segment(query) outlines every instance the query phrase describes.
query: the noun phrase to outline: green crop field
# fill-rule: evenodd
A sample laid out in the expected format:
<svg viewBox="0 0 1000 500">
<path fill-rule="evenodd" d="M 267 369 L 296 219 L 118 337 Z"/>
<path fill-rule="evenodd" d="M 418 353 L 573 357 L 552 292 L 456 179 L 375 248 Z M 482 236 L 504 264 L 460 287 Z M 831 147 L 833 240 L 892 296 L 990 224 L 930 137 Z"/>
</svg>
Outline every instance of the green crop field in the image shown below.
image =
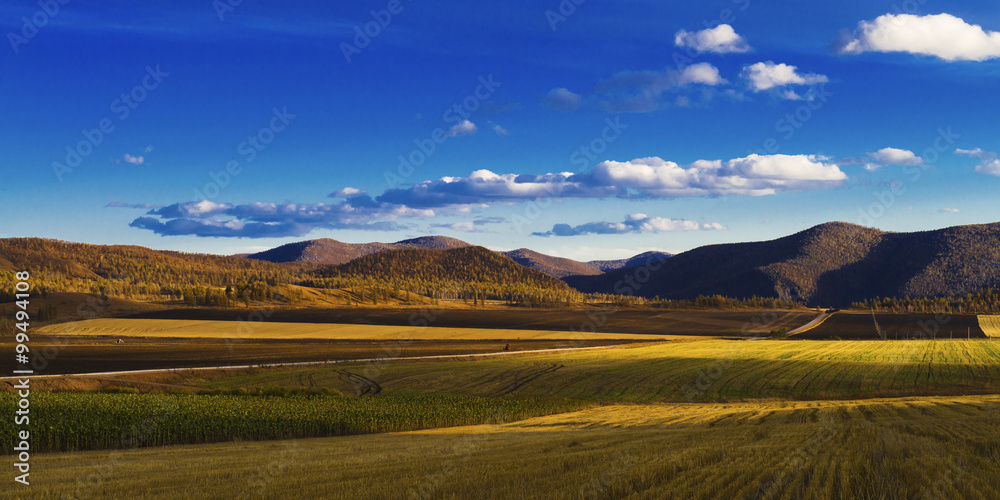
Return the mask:
<svg viewBox="0 0 1000 500">
<path fill-rule="evenodd" d="M 279 439 L 401 431 L 491 422 L 504 422 L 579 408 L 579 403 L 542 401 L 505 398 L 484 398 L 438 395 L 393 395 L 375 398 L 366 398 L 319 394 L 266 395 L 234 394 L 162 394 L 39 392 L 32 397 L 32 410 L 36 424 L 31 429 L 35 451 L 92 450 L 240 440 Z M 12 392 L 0 393 L 0 410 L 13 415 L 16 408 L 16 394 Z M 2 419 L 0 423 L 0 435 L 14 435 L 13 419 Z"/>
</svg>

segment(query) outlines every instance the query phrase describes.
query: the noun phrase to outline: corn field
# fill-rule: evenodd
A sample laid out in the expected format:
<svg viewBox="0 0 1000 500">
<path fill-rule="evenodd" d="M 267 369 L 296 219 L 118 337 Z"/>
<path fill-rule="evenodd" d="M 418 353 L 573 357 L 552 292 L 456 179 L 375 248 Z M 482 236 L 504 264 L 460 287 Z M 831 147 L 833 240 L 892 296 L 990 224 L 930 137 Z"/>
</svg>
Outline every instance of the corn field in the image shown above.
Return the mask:
<svg viewBox="0 0 1000 500">
<path fill-rule="evenodd" d="M 579 403 L 522 399 L 405 394 L 364 398 L 333 395 L 295 395 L 285 396 L 222 394 L 218 395 L 135 393 L 32 392 L 30 426 L 32 449 L 39 452 L 109 449 L 130 449 L 143 447 L 241 440 L 267 440 L 404 431 L 442 427 L 505 422 L 566 411 L 582 407 Z M 0 412 L 15 414 L 16 392 L 0 393 Z M 13 419 L 1 419 L 0 435 L 14 436 Z M 10 453 L 10 447 L 4 446 L 5 453 Z"/>
</svg>

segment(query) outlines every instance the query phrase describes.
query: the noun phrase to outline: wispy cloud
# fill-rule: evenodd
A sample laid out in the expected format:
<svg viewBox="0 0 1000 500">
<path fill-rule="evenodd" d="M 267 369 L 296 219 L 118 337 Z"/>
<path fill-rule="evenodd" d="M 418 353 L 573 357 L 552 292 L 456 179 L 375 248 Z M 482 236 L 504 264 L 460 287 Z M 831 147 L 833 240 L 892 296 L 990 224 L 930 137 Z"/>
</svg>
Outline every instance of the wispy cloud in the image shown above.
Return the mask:
<svg viewBox="0 0 1000 500">
<path fill-rule="evenodd" d="M 144 209 L 148 210 L 153 209 L 158 209 L 162 207 L 161 205 L 150 204 L 148 203 L 134 204 L 130 204 L 122 202 L 111 202 L 105 205 L 106 208 L 117 208 L 140 209 Z"/>
<path fill-rule="evenodd" d="M 629 214 L 623 222 L 609 222 L 599 221 L 573 226 L 564 223 L 556 224 L 550 231 L 531 233 L 535 236 L 575 236 L 589 234 L 599 234 L 604 235 L 634 233 L 649 233 L 679 231 L 714 230 L 721 230 L 726 228 L 720 223 L 702 223 L 684 219 L 657 217 L 652 217 L 641 213 Z"/>
<path fill-rule="evenodd" d="M 547 106 L 552 109 L 563 112 L 568 112 L 576 110 L 581 105 L 582 99 L 581 95 L 572 92 L 565 88 L 554 88 L 544 96 L 544 101 Z"/>
<path fill-rule="evenodd" d="M 716 67 L 706 62 L 689 65 L 681 70 L 669 68 L 659 71 L 626 71 L 615 74 L 611 78 L 598 81 L 595 91 L 599 104 L 608 111 L 614 113 L 643 113 L 662 108 L 668 103 L 677 100 L 670 94 L 693 85 L 712 87 L 727 83 Z"/>
<path fill-rule="evenodd" d="M 971 150 L 959 149 L 955 149 L 955 154 L 964 155 L 978 159 L 979 163 L 976 167 L 976 172 L 989 175 L 1000 176 L 1000 158 L 997 153 L 985 151 L 980 148 L 976 148 Z"/>
</svg>

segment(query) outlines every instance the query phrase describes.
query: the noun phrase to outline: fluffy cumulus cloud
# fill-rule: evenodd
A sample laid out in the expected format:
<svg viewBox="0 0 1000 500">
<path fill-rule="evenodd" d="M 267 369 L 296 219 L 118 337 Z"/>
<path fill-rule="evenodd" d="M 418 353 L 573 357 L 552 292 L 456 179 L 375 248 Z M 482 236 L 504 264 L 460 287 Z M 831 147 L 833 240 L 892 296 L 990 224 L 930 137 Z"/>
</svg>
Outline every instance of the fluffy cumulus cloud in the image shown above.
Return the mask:
<svg viewBox="0 0 1000 500">
<path fill-rule="evenodd" d="M 499 125 L 494 125 L 493 129 L 497 136 L 504 136 L 508 135 L 508 131 L 506 129 Z"/>
<path fill-rule="evenodd" d="M 554 225 L 552 231 L 531 233 L 536 236 L 574 236 L 588 234 L 603 234 L 648 233 L 678 231 L 709 230 L 717 230 L 726 229 L 723 225 L 716 223 L 701 223 L 684 219 L 657 217 L 652 217 L 641 213 L 629 214 L 623 222 L 592 222 L 575 226 L 563 223 Z"/>
<path fill-rule="evenodd" d="M 867 161 L 864 168 L 870 171 L 874 171 L 883 166 L 889 165 L 902 166 L 917 166 L 922 164 L 923 160 L 912 151 L 888 147 L 886 147 L 875 152 L 867 153 Z"/>
<path fill-rule="evenodd" d="M 688 47 L 698 52 L 725 53 L 743 53 L 751 49 L 743 37 L 737 34 L 729 24 L 721 24 L 714 28 L 701 30 L 696 32 L 689 32 L 685 30 L 678 31 L 675 36 L 675 44 L 680 47 Z"/>
<path fill-rule="evenodd" d="M 638 159 L 626 162 L 605 161 L 595 167 L 593 177 L 597 183 L 635 192 L 644 197 L 674 197 L 740 195 L 757 196 L 788 192 L 830 188 L 841 185 L 847 178 L 837 165 L 827 162 L 825 158 L 813 155 L 754 155 L 730 160 L 698 160 L 685 168 L 673 162 L 656 157 Z"/>
<path fill-rule="evenodd" d="M 757 63 L 744 67 L 742 74 L 746 79 L 751 90 L 759 92 L 791 85 L 813 85 L 827 82 L 829 78 L 820 74 L 804 74 L 799 72 L 796 66 L 781 63 L 777 64 L 771 61 Z M 785 98 L 796 100 L 801 99 L 800 94 L 786 91 L 779 95 Z"/>
<path fill-rule="evenodd" d="M 661 108 L 666 100 L 664 95 L 692 85 L 713 87 L 727 82 L 721 76 L 718 69 L 709 63 L 703 62 L 685 67 L 683 70 L 667 69 L 660 71 L 627 71 L 618 73 L 607 79 L 599 81 L 595 88 L 595 92 L 599 97 L 600 103 L 607 111 L 615 113 L 636 113 L 652 111 Z"/>
<path fill-rule="evenodd" d="M 252 238 L 302 236 L 317 229 L 397 230 L 403 227 L 396 220 L 406 218 L 423 218 L 436 216 L 435 211 L 382 204 L 376 202 L 366 195 L 359 195 L 337 204 L 257 203 L 236 205 L 206 201 L 179 203 L 148 211 L 146 216 L 135 219 L 130 225 L 136 228 L 147 229 L 161 235 L 188 235 L 218 237 L 241 237 Z"/>
<path fill-rule="evenodd" d="M 959 149 L 954 150 L 956 154 L 963 155 L 978 159 L 979 163 L 976 167 L 976 172 L 989 175 L 1000 176 L 1000 157 L 997 153 L 985 151 L 980 148 L 976 148 L 971 150 Z"/>
<path fill-rule="evenodd" d="M 475 134 L 478 130 L 475 124 L 468 120 L 463 120 L 463 121 L 451 127 L 446 133 L 447 136 L 454 137 Z"/>
<path fill-rule="evenodd" d="M 853 32 L 844 35 L 835 48 L 842 54 L 855 54 L 866 52 L 900 52 L 937 57 L 946 61 L 982 61 L 1000 57 L 1000 32 L 986 30 L 978 25 L 970 24 L 962 19 L 946 13 L 935 15 L 887 14 L 870 21 L 861 21 Z"/>
<path fill-rule="evenodd" d="M 545 95 L 544 100 L 545 104 L 552 109 L 563 112 L 568 112 L 576 110 L 581 105 L 582 101 L 581 95 L 572 92 L 565 88 L 555 88 Z"/>
<path fill-rule="evenodd" d="M 831 188 L 841 185 L 847 177 L 837 165 L 815 155 L 755 155 L 729 160 L 699 160 L 686 167 L 657 157 L 643 158 L 624 162 L 606 161 L 599 164 L 590 173 L 498 174 L 488 170 L 478 170 L 465 177 L 444 177 L 436 180 L 424 181 L 410 187 L 391 189 L 376 198 L 376 202 L 423 208 L 436 208 L 457 205 L 482 206 L 500 203 L 512 203 L 540 198 L 651 198 L 738 195 L 758 196 L 786 192 Z"/>
</svg>

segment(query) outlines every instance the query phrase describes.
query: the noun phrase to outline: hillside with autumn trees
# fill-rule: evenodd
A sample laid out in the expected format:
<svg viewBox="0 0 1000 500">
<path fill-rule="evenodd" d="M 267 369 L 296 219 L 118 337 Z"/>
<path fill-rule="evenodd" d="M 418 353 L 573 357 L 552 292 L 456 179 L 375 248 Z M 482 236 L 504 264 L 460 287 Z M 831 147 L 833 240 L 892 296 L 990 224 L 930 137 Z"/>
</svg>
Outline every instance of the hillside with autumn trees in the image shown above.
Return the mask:
<svg viewBox="0 0 1000 500">
<path fill-rule="evenodd" d="M 444 250 L 410 248 L 386 251 L 368 255 L 340 265 L 319 267 L 311 272 L 315 277 L 304 281 L 307 285 L 322 288 L 341 288 L 372 285 L 400 290 L 436 298 L 462 298 L 503 300 L 513 303 L 540 303 L 565 302 L 579 295 L 562 281 L 542 272 L 522 266 L 508 257 L 482 247 L 471 246 Z"/>
<path fill-rule="evenodd" d="M 338 266 L 301 262 L 277 263 L 237 256 L 223 256 L 154 250 L 137 246 L 86 244 L 36 238 L 0 238 L 0 282 L 0 302 L 13 301 L 13 271 L 31 270 L 34 293 L 76 292 L 146 301 L 179 301 L 190 306 L 227 306 L 274 298 L 280 285 L 291 284 L 325 288 L 377 287 L 381 289 L 404 290 L 434 298 L 504 299 L 513 302 L 537 303 L 566 300 L 575 292 L 562 281 L 537 271 L 523 267 L 504 256 L 481 247 L 464 247 L 442 250 L 404 246 L 364 256 Z M 435 240 L 418 242 L 425 245 L 438 244 Z"/>
</svg>

